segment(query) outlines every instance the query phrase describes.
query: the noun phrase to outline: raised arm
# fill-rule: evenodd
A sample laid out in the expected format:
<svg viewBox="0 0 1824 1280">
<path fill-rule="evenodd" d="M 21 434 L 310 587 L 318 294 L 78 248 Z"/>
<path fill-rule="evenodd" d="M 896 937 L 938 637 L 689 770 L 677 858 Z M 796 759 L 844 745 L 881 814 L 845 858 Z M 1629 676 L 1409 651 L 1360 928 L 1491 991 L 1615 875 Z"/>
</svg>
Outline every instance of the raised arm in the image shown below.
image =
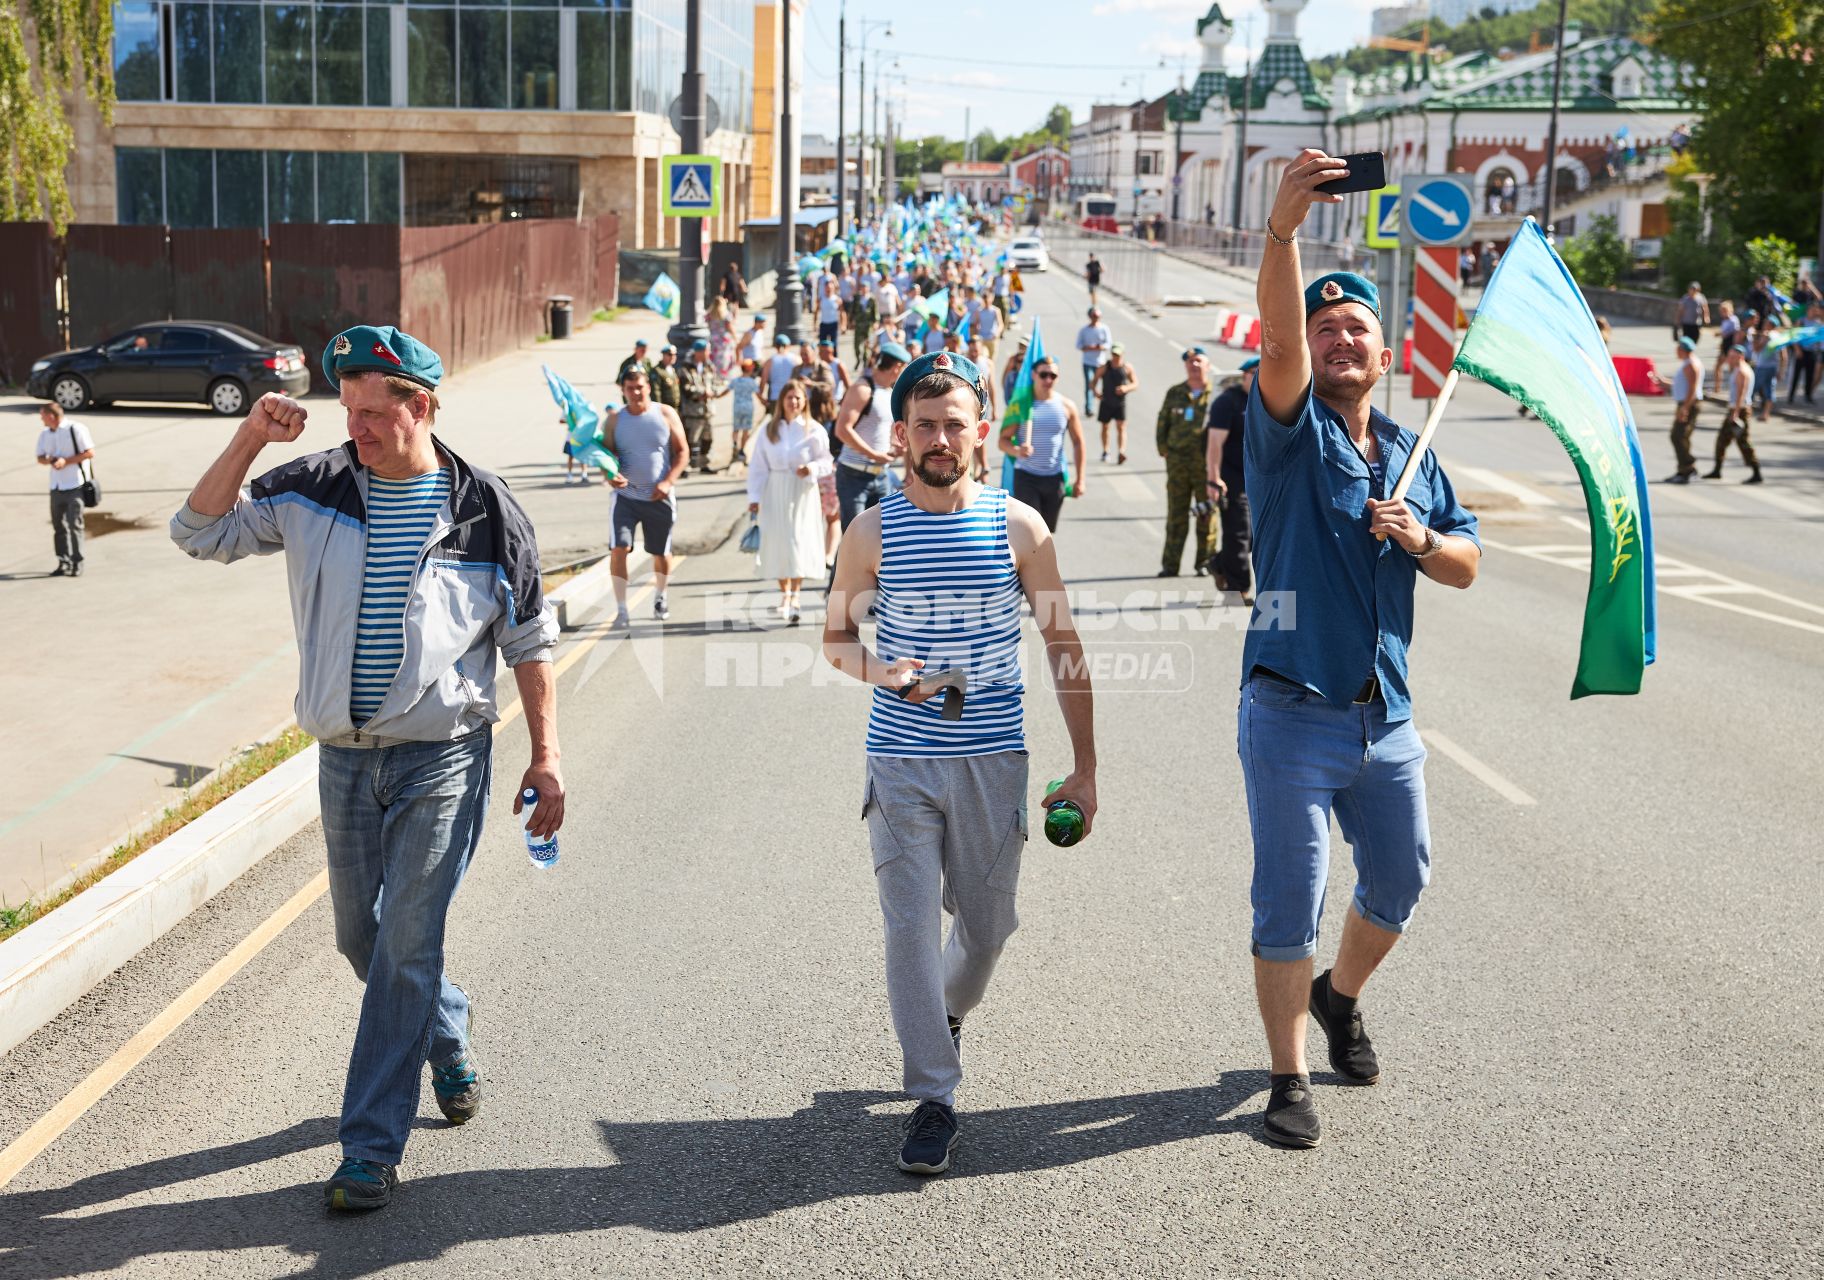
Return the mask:
<svg viewBox="0 0 1824 1280">
<path fill-rule="evenodd" d="M 1344 162 L 1317 149 L 1307 148 L 1286 168 L 1268 220 L 1268 236 L 1258 277 L 1257 300 L 1263 330 L 1258 382 L 1263 405 L 1275 422 L 1296 422 L 1312 378 L 1305 328 L 1302 273 L 1295 237 L 1314 203 L 1341 203 L 1343 196 L 1316 192 L 1316 185 L 1346 176 Z"/>
</svg>

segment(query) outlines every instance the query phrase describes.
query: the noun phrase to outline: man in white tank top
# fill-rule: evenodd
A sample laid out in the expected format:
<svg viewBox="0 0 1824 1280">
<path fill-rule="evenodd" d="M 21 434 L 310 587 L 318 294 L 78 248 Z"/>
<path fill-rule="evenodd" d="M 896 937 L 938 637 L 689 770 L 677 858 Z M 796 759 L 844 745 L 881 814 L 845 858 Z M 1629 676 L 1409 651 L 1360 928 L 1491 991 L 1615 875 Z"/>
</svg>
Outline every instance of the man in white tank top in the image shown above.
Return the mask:
<svg viewBox="0 0 1824 1280">
<path fill-rule="evenodd" d="M 836 480 L 841 526 L 844 531 L 858 514 L 882 501 L 890 491 L 887 470 L 894 460 L 890 391 L 910 358 L 904 347 L 894 341 L 884 341 L 871 372 L 848 388 L 839 404 L 834 429 L 837 458 Z"/>
<path fill-rule="evenodd" d="M 891 395 L 893 446 L 909 460 L 905 489 L 853 519 L 841 544 L 824 633 L 824 655 L 838 670 L 876 688 L 867 737 L 868 769 L 863 803 L 885 926 L 887 993 L 903 1056 L 905 1089 L 918 1105 L 905 1122 L 898 1168 L 927 1176 L 947 1171 L 959 1133 L 953 1096 L 962 1079 L 960 1047 L 963 1018 L 981 1001 L 1003 947 L 1017 925 L 1015 896 L 1027 825 L 1028 764 L 1021 711 L 1022 600 L 1030 605 L 1041 633 L 1074 755 L 1073 768 L 1046 803 L 1073 802 L 1083 811 L 1086 835 L 1096 808 L 1092 689 L 1049 533 L 1037 512 L 974 480 L 969 462 L 990 433 L 980 372 L 970 360 L 947 352 L 920 357 L 902 372 Z M 879 626 L 871 649 L 860 633 L 870 609 L 878 609 Z M 947 940 L 932 904 L 940 902 L 954 920 Z"/>
</svg>

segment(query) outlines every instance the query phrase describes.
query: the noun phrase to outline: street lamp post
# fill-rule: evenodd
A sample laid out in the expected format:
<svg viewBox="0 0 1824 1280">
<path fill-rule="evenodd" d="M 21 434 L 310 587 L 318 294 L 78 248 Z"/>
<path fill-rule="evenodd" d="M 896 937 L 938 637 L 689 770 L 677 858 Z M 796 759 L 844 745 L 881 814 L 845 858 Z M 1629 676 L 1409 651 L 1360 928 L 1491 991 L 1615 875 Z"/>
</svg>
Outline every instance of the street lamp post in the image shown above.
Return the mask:
<svg viewBox="0 0 1824 1280">
<path fill-rule="evenodd" d="M 779 156 L 779 231 L 776 262 L 775 332 L 802 341 L 801 311 L 802 285 L 796 270 L 795 225 L 798 192 L 797 161 L 794 144 L 795 117 L 792 107 L 793 56 L 792 43 L 792 1 L 786 0 L 780 6 L 782 35 L 780 67 Z"/>
<path fill-rule="evenodd" d="M 846 199 L 846 108 L 845 104 L 846 82 L 846 0 L 839 9 L 838 70 L 838 111 L 835 170 L 836 223 L 838 237 L 846 234 L 846 221 L 844 215 Z"/>
<path fill-rule="evenodd" d="M 874 28 L 884 28 L 884 34 L 888 39 L 892 37 L 891 20 L 881 19 L 862 19 L 857 22 L 861 32 L 859 40 L 861 54 L 857 116 L 858 159 L 855 203 L 857 220 L 865 219 L 867 213 L 865 200 L 866 182 L 867 124 L 867 42 Z"/>
<path fill-rule="evenodd" d="M 1556 24 L 1552 98 L 1547 138 L 1542 227 L 1549 239 L 1552 235 L 1556 179 L 1556 160 L 1559 114 L 1559 103 L 1562 81 L 1566 11 L 1567 0 L 1558 0 Z"/>
</svg>

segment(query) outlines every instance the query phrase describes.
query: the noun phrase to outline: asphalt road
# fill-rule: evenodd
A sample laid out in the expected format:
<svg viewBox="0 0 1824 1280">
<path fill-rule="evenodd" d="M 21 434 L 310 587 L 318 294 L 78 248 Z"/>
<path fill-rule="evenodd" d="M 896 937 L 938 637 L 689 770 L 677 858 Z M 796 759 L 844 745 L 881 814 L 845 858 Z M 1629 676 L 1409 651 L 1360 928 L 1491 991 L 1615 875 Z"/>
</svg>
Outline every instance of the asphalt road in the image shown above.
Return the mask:
<svg viewBox="0 0 1824 1280">
<path fill-rule="evenodd" d="M 865 690 L 836 681 L 814 656 L 816 610 L 796 632 L 763 615 L 772 595 L 732 547 L 686 562 L 673 588 L 671 624 L 600 644 L 599 618 L 566 642 L 594 646 L 563 678 L 561 723 L 571 803 L 557 870 L 533 872 L 500 808 L 452 915 L 448 968 L 475 996 L 487 1099 L 476 1123 L 447 1131 L 427 1097 L 394 1206 L 367 1219 L 326 1218 L 315 1188 L 335 1163 L 335 1118 L 359 993 L 317 903 L 17 1178 L 0 1198 L 0 1275 L 227 1275 L 1431 1275 L 1518 1276 L 1815 1275 L 1824 1225 L 1819 928 L 1820 694 L 1816 520 L 1719 485 L 1694 491 L 1723 512 L 1660 507 L 1661 562 L 1679 562 L 1661 602 L 1661 657 L 1639 698 L 1568 700 L 1586 577 L 1572 554 L 1581 504 L 1545 431 L 1471 385 L 1438 442 L 1446 466 L 1486 516 L 1483 580 L 1467 594 L 1422 583 L 1413 673 L 1418 719 L 1429 743 L 1435 884 L 1363 1006 L 1386 1072 L 1376 1089 L 1318 1088 L 1326 1145 L 1290 1154 L 1260 1140 L 1266 1077 L 1247 960 L 1249 849 L 1233 729 L 1241 614 L 1211 610 L 1206 580 L 1184 577 L 1156 596 L 1163 477 L 1144 422 L 1127 468 L 1090 469 L 1090 496 L 1067 505 L 1059 548 L 1092 653 L 1099 655 L 1100 819 L 1078 848 L 1028 847 L 1019 930 L 967 1038 L 963 1144 L 950 1177 L 915 1182 L 892 1167 L 901 1103 L 861 804 Z M 0 1143 L 9 1142 L 322 866 L 314 826 L 0 1064 Z M 1140 318 L 1114 308 L 1110 321 L 1139 361 L 1149 412 L 1208 311 Z M 1028 730 L 1036 791 L 1069 761 L 1062 725 L 1029 646 Z M 1769 490 L 1815 503 L 1815 462 L 1769 431 Z M 1073 332 L 1082 288 L 1056 273 L 1031 282 L 1048 334 Z M 527 750 L 517 724 L 499 738 L 495 803 L 507 803 Z M 1332 946 L 1353 878 L 1339 838 L 1323 953 Z"/>
</svg>

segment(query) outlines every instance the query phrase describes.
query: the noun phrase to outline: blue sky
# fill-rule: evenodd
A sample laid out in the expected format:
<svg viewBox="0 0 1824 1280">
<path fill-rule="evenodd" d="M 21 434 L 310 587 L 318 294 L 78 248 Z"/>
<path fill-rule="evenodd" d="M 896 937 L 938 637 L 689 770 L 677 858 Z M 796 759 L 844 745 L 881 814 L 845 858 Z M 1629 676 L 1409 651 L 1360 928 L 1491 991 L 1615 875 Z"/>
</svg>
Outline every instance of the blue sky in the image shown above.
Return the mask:
<svg viewBox="0 0 1824 1280">
<path fill-rule="evenodd" d="M 966 106 L 972 132 L 987 126 L 1001 136 L 1037 126 L 1053 101 L 1065 101 L 1081 119 L 1092 102 L 1128 101 L 1165 92 L 1176 83 L 1181 59 L 1187 78 L 1194 75 L 1202 56 L 1194 25 L 1208 9 L 1209 0 L 947 0 L 914 7 L 871 0 L 848 0 L 849 36 L 852 51 L 858 40 L 861 19 L 892 18 L 892 38 L 873 27 L 869 40 L 869 100 L 877 68 L 904 82 L 894 93 L 905 105 L 906 134 L 962 137 Z M 805 132 L 835 134 L 838 0 L 809 0 L 805 36 Z M 1371 10 L 1393 0 L 1312 0 L 1298 18 L 1298 32 L 1307 57 L 1337 52 L 1367 39 Z M 1269 26 L 1259 0 L 1239 0 L 1222 8 L 1237 30 L 1228 49 L 1234 71 L 1242 70 L 1244 39 L 1257 52 Z M 855 119 L 855 54 L 850 54 L 849 130 Z"/>
</svg>

